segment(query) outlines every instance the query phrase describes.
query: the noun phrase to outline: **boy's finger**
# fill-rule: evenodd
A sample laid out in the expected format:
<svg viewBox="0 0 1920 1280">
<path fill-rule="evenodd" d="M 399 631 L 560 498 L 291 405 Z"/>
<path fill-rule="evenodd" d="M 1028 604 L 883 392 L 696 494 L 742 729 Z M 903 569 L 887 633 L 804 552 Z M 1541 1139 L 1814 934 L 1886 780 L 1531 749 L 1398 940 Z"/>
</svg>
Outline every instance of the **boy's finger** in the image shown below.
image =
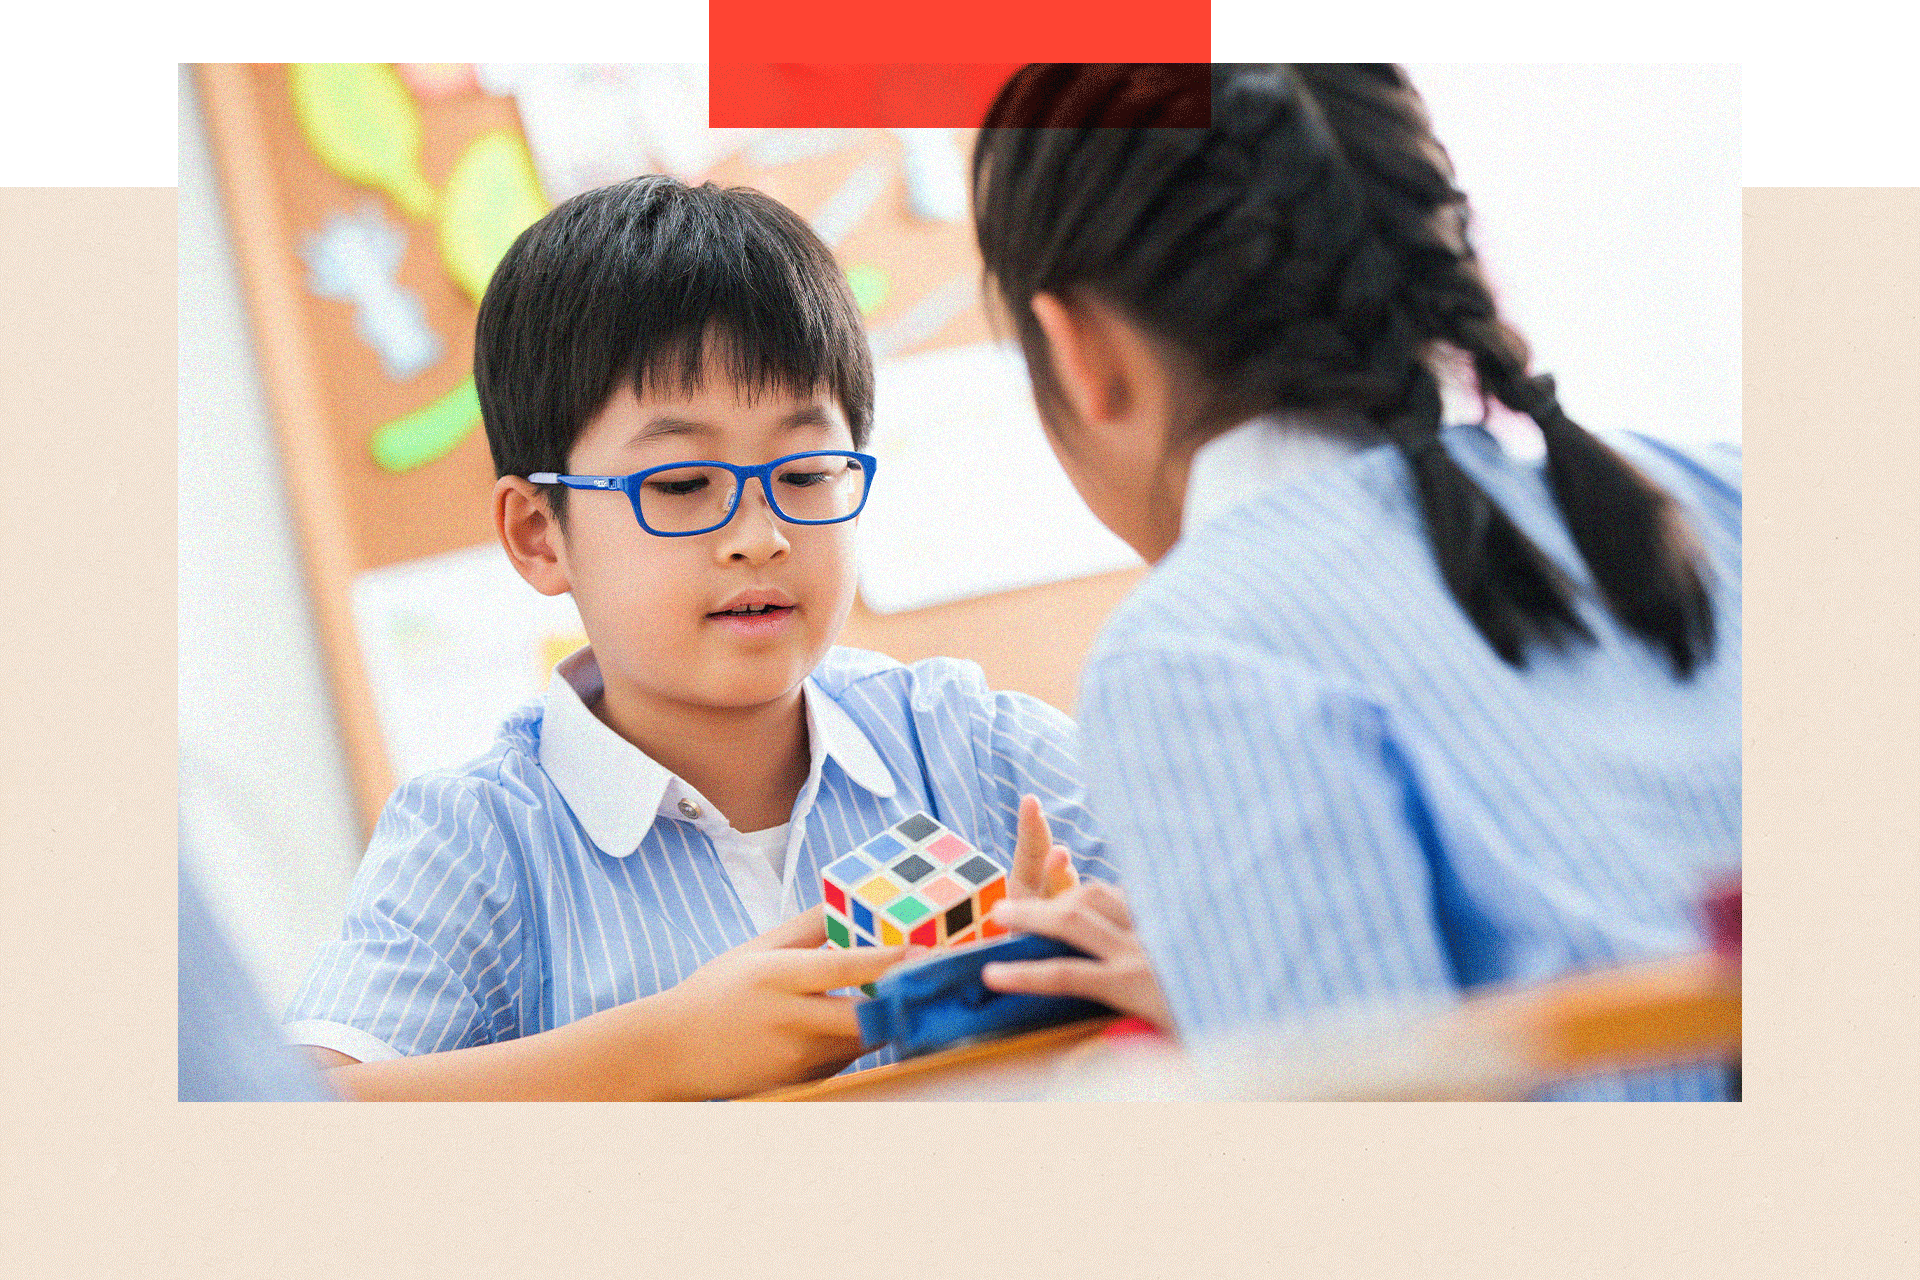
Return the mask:
<svg viewBox="0 0 1920 1280">
<path fill-rule="evenodd" d="M 764 950 L 782 948 L 817 948 L 826 941 L 823 906 L 817 905 L 807 911 L 776 926 L 742 945 L 742 950 Z"/>
<path fill-rule="evenodd" d="M 872 982 L 889 969 L 925 949 L 893 946 L 889 947 L 865 947 L 796 952 L 787 958 L 783 972 L 787 989 L 796 993 L 816 993 Z"/>
<path fill-rule="evenodd" d="M 847 1057 L 858 1056 L 862 1040 L 856 1009 L 859 1001 L 848 997 L 822 996 L 808 997 L 798 1007 L 795 1019 L 796 1028 L 812 1037 L 842 1041 L 844 1053 Z"/>
<path fill-rule="evenodd" d="M 1038 799 L 1032 795 L 1022 796 L 1018 817 L 1016 844 L 1008 880 L 1008 896 L 1016 898 L 1039 897 L 1044 893 L 1047 857 L 1052 844 L 1050 831 Z"/>
<path fill-rule="evenodd" d="M 1064 846 L 1055 844 L 1047 857 L 1044 890 L 1045 896 L 1052 897 L 1076 887 L 1081 881 L 1073 864 L 1071 852 Z"/>
</svg>

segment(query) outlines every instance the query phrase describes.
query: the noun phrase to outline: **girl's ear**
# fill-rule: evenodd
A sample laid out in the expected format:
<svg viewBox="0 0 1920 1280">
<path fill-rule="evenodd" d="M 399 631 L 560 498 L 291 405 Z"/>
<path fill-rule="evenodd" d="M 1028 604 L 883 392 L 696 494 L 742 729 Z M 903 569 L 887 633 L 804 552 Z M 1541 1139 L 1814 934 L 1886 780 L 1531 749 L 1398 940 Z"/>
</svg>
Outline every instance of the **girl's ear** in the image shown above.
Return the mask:
<svg viewBox="0 0 1920 1280">
<path fill-rule="evenodd" d="M 1120 384 L 1119 365 L 1105 318 L 1083 304 L 1070 305 L 1051 293 L 1040 293 L 1031 300 L 1032 311 L 1048 342 L 1050 362 L 1056 383 L 1075 419 L 1083 425 L 1098 426 L 1110 421 L 1122 407 L 1124 391 Z"/>
<path fill-rule="evenodd" d="M 525 478 L 505 475 L 497 481 L 493 496 L 493 512 L 498 538 L 519 574 L 541 594 L 553 596 L 570 590 L 564 535 L 543 494 Z"/>
</svg>

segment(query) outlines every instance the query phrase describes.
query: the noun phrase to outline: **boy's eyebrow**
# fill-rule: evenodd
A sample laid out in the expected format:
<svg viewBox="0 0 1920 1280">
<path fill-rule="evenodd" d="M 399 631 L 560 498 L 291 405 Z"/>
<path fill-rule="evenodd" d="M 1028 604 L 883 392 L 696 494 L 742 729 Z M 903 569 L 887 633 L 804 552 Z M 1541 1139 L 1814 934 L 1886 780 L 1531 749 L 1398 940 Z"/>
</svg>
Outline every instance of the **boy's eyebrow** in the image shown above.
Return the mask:
<svg viewBox="0 0 1920 1280">
<path fill-rule="evenodd" d="M 636 445 L 652 439 L 670 436 L 711 434 L 714 429 L 711 424 L 662 414 L 650 419 L 639 428 L 629 440 L 629 445 Z"/>
<path fill-rule="evenodd" d="M 628 441 L 628 445 L 636 445 L 664 437 L 712 435 L 716 429 L 711 423 L 663 414 L 650 419 L 640 427 Z M 777 424 L 780 429 L 787 430 L 810 426 L 832 426 L 832 419 L 826 407 L 818 402 L 798 409 L 782 417 Z"/>
<path fill-rule="evenodd" d="M 817 403 L 812 403 L 787 415 L 781 421 L 780 426 L 789 429 L 804 426 L 833 426 L 831 417 L 824 405 Z"/>
</svg>

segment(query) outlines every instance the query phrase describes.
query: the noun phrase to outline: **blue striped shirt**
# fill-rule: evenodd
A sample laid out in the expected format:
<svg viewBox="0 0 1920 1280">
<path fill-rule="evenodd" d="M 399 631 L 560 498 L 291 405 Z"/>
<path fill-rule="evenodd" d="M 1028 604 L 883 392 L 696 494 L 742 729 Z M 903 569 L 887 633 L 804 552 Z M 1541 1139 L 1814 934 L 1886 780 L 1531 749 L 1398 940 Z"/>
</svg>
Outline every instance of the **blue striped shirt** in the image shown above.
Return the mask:
<svg viewBox="0 0 1920 1280">
<path fill-rule="evenodd" d="M 1740 496 L 1738 450 L 1686 451 L 1633 436 L 1610 442 L 1683 503 L 1709 564 L 1719 637 L 1714 659 L 1685 683 L 1591 599 L 1591 582 L 1535 464 L 1511 458 L 1478 426 L 1447 428 L 1445 445 L 1536 544 L 1587 592 L 1578 609 L 1598 643 L 1534 653 L 1524 671 L 1505 665 L 1472 626 L 1439 577 L 1406 463 L 1393 447 L 1353 448 L 1263 486 L 1246 477 L 1244 435 L 1236 477 L 1203 450 L 1195 465 L 1184 536 L 1108 623 L 1084 672 L 1079 711 L 1091 802 L 1113 847 L 1142 935 L 1183 1035 L 1200 1036 L 1358 1002 L 1424 1001 L 1483 984 L 1522 982 L 1693 950 L 1704 945 L 1697 907 L 1712 876 L 1738 868 L 1740 852 Z M 1705 1068 L 1591 1082 L 1563 1096 L 1657 1098 L 1720 1097 L 1722 1072 Z"/>
<path fill-rule="evenodd" d="M 760 933 L 714 842 L 727 823 L 700 795 L 621 738 L 587 709 L 600 687 L 589 649 L 561 664 L 544 699 L 511 715 L 491 750 L 460 769 L 425 774 L 399 787 L 384 811 L 353 886 L 344 932 L 321 949 L 288 1012 L 290 1038 L 367 1061 L 503 1041 L 553 1028 L 673 986 L 709 960 Z M 820 869 L 842 853 L 916 811 L 926 811 L 1005 867 L 1010 864 L 1021 794 L 1039 796 L 1058 842 L 1070 847 L 1083 874 L 1111 880 L 1102 844 L 1084 807 L 1073 723 L 1063 714 L 1028 695 L 989 691 L 975 663 L 933 658 L 908 666 L 880 655 L 836 647 L 803 685 L 812 762 L 794 811 L 781 901 L 787 918 L 821 901 Z M 884 1049 L 853 1064 L 857 1069 L 892 1059 Z"/>
</svg>

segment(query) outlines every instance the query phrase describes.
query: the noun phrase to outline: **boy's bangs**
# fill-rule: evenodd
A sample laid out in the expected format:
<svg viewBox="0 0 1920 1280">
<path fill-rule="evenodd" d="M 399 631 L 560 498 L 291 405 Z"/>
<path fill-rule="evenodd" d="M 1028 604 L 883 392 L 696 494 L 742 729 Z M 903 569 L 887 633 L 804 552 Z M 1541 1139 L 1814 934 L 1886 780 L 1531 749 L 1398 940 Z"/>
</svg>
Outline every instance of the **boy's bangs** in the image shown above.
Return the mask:
<svg viewBox="0 0 1920 1280">
<path fill-rule="evenodd" d="M 638 396 L 690 396 L 704 393 L 714 379 L 737 390 L 749 404 L 771 395 L 805 399 L 824 389 L 843 402 L 847 400 L 847 372 L 836 369 L 832 351 L 819 342 L 807 342 L 808 336 L 762 330 L 742 333 L 724 320 L 714 320 L 702 331 L 688 328 L 661 341 L 636 346 L 630 372 L 625 378 Z"/>
<path fill-rule="evenodd" d="M 686 191 L 653 229 L 651 250 L 630 277 L 630 353 L 624 374 L 638 393 L 685 393 L 708 389 L 709 379 L 723 378 L 751 399 L 782 393 L 805 398 L 825 389 L 839 401 L 859 442 L 870 423 L 872 388 L 871 358 L 863 322 L 832 254 L 793 211 L 753 190 L 704 187 Z"/>
</svg>

